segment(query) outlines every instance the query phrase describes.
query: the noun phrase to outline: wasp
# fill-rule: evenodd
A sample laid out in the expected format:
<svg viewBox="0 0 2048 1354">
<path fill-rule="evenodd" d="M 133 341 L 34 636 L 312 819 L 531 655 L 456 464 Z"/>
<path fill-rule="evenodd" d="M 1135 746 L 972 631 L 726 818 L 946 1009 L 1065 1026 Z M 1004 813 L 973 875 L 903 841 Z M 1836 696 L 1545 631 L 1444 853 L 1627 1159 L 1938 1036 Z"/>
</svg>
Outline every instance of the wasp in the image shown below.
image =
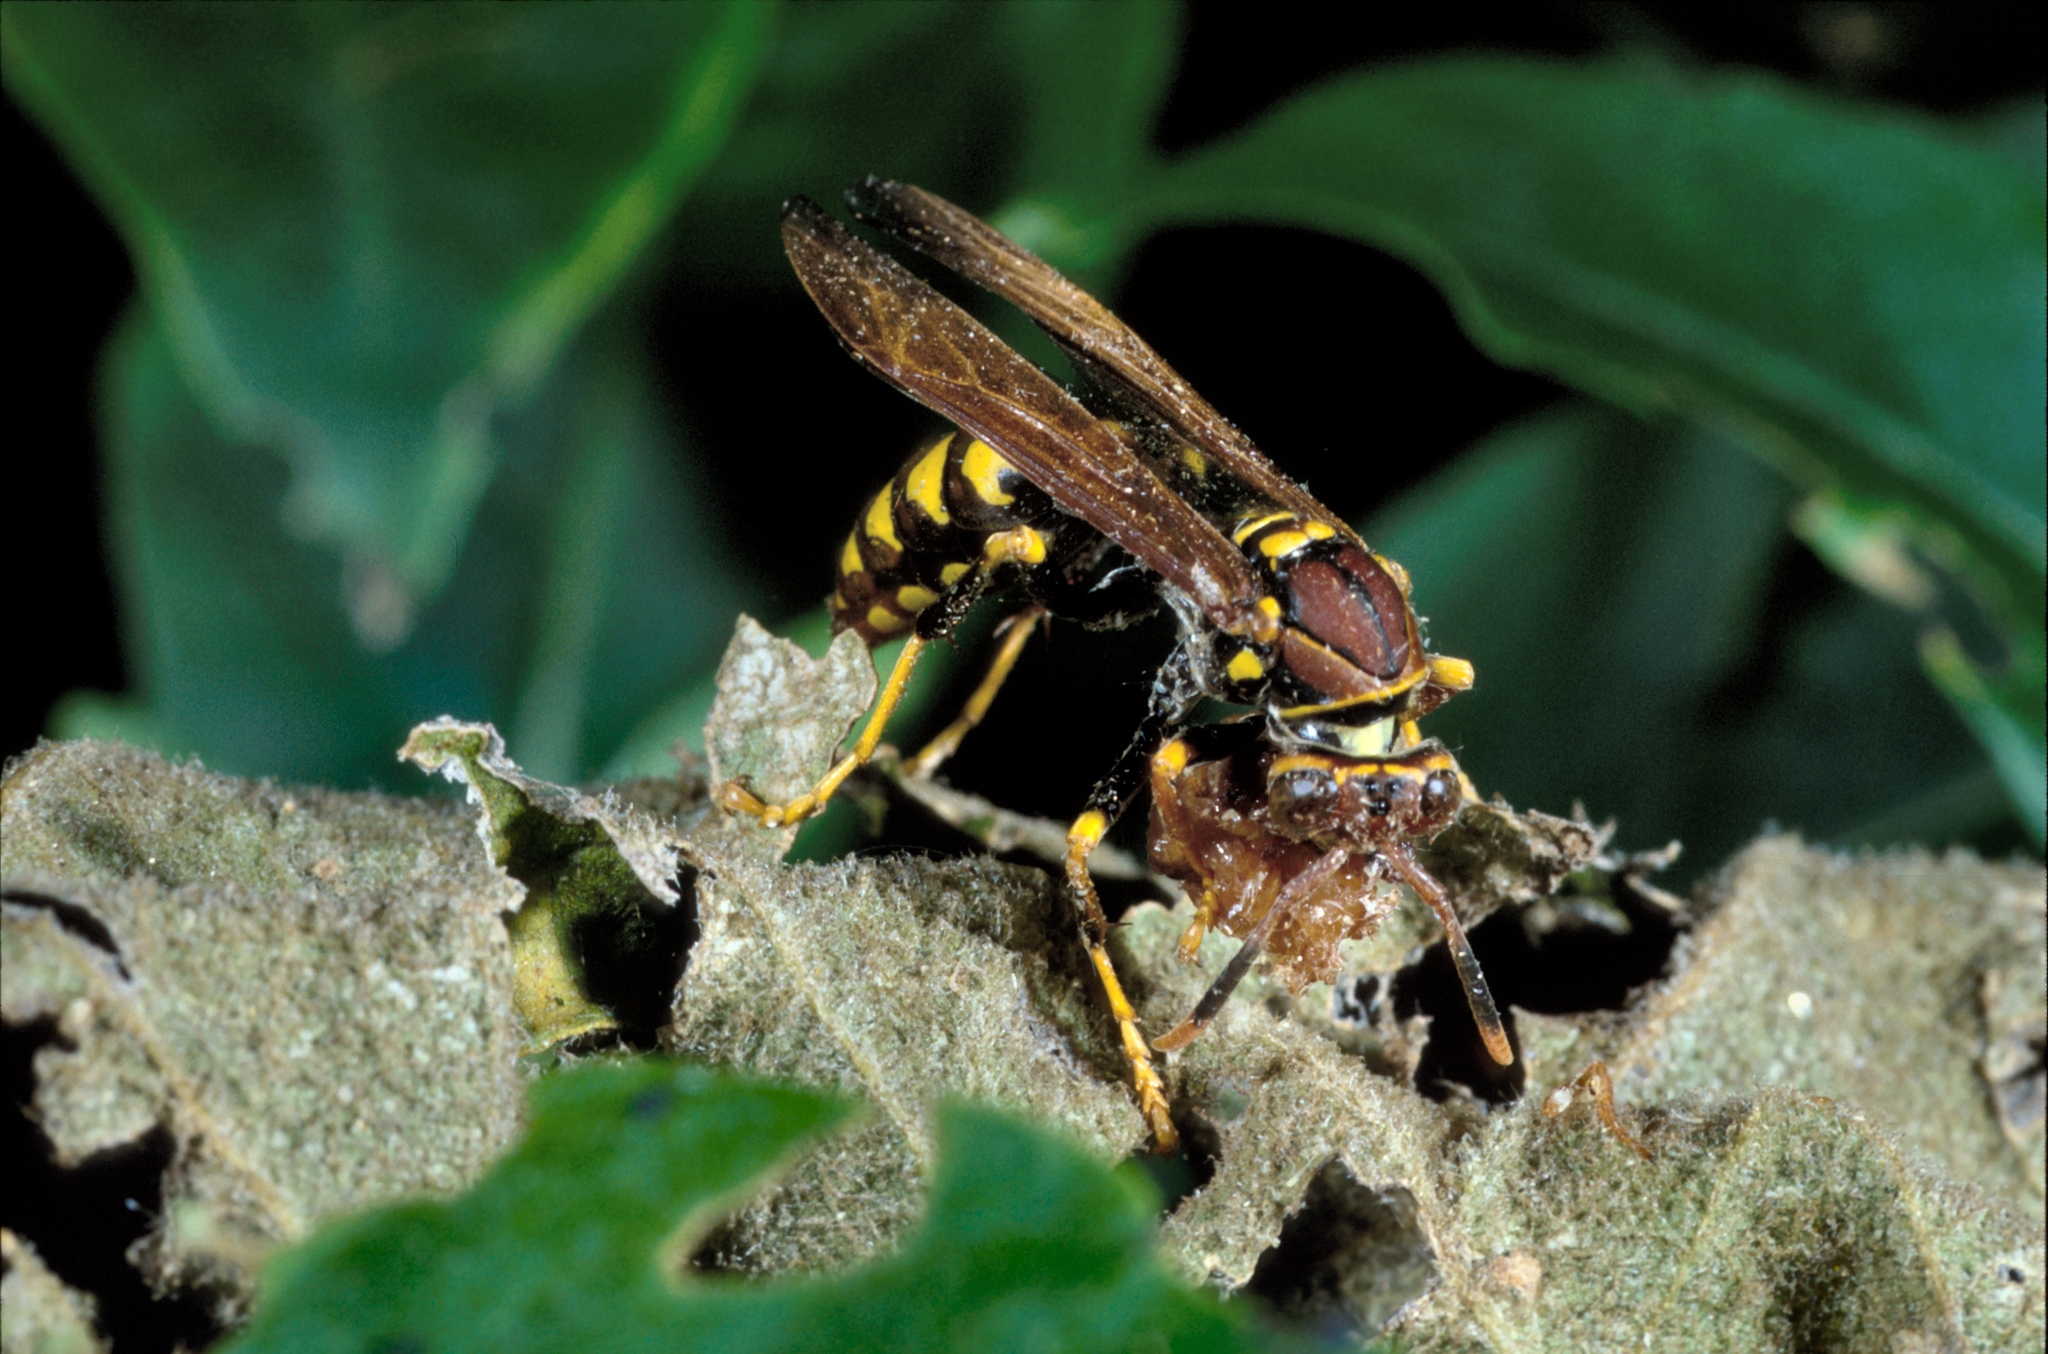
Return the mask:
<svg viewBox="0 0 2048 1354">
<path fill-rule="evenodd" d="M 912 455 L 865 507 L 841 549 L 831 607 L 835 630 L 853 630 L 872 646 L 901 636 L 906 642 L 854 747 L 805 795 L 770 805 L 737 781 L 719 787 L 721 804 L 772 825 L 808 818 L 874 753 L 924 647 L 947 636 L 981 597 L 1020 590 L 1030 601 L 962 715 L 906 768 L 928 775 L 984 713 L 1041 613 L 1117 626 L 1164 603 L 1178 620 L 1179 639 L 1153 681 L 1141 725 L 1068 828 L 1065 873 L 1085 945 L 1119 1028 L 1139 1105 L 1161 1151 L 1178 1142 L 1151 1050 L 1179 1048 L 1201 1031 L 1262 952 L 1296 985 L 1329 976 L 1339 938 L 1367 931 L 1392 903 L 1387 876 L 1408 884 L 1440 919 L 1482 1037 L 1500 1064 L 1514 1057 L 1484 978 L 1444 891 L 1415 860 L 1414 846 L 1452 821 L 1469 788 L 1449 751 L 1421 735 L 1416 721 L 1474 681 L 1471 664 L 1426 652 L 1405 572 L 1284 474 L 1108 309 L 1041 260 L 965 210 L 911 185 L 870 178 L 845 193 L 854 216 L 1017 306 L 1062 348 L 1091 389 L 1092 409 L 953 303 L 801 196 L 783 206 L 782 242 L 802 284 L 853 358 L 956 426 Z M 1151 857 L 1197 900 L 1182 955 L 1212 926 L 1246 941 L 1183 1025 L 1148 1045 L 1107 952 L 1109 928 L 1087 868 L 1090 853 L 1148 783 L 1152 792 Z M 1245 708 L 1233 723 L 1192 726 L 1204 698 Z"/>
</svg>

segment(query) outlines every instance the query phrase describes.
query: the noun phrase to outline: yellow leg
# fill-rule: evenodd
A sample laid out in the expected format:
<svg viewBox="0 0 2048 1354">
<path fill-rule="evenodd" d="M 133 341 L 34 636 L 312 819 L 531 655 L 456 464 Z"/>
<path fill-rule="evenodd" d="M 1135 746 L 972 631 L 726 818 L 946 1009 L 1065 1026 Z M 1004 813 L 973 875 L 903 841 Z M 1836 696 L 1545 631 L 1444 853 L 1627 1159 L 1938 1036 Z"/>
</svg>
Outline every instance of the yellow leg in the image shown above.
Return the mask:
<svg viewBox="0 0 2048 1354">
<path fill-rule="evenodd" d="M 913 633 L 906 641 L 867 724 L 851 752 L 830 769 L 811 790 L 782 805 L 768 804 L 736 781 L 728 781 L 719 787 L 718 800 L 727 811 L 750 813 L 769 827 L 801 822 L 821 810 L 847 777 L 873 756 L 891 715 L 901 700 L 925 642 Z"/>
<path fill-rule="evenodd" d="M 1012 617 L 1004 623 L 1006 630 L 1003 642 L 988 671 L 965 705 L 960 715 L 904 765 L 905 775 L 918 779 L 930 777 L 957 749 L 965 735 L 980 723 L 1013 669 L 1040 618 L 1045 615 L 1043 608 L 1032 607 Z"/>
<path fill-rule="evenodd" d="M 1067 876 L 1082 906 L 1084 940 L 1118 1025 L 1141 1111 L 1152 1132 L 1156 1150 L 1163 1154 L 1179 1148 L 1178 1132 L 1171 1120 L 1164 1086 L 1153 1065 L 1150 1048 L 1137 1028 L 1136 1015 L 1124 992 L 1106 950 L 1107 924 L 1087 868 L 1087 859 L 1110 826 L 1105 814 L 1091 809 L 1075 820 L 1068 833 Z"/>
</svg>

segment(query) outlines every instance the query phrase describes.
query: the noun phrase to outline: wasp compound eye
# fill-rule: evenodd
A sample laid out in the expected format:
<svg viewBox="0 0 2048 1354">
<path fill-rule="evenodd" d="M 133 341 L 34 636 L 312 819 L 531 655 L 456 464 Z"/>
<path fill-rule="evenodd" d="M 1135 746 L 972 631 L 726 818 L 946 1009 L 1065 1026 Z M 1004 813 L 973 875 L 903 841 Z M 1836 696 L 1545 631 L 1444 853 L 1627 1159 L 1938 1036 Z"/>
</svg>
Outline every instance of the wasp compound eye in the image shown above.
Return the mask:
<svg viewBox="0 0 2048 1354">
<path fill-rule="evenodd" d="M 1334 822 L 1340 796 L 1339 788 L 1333 775 L 1325 769 L 1299 768 L 1285 771 L 1270 782 L 1268 793 L 1269 811 L 1274 821 L 1283 831 L 1305 837 L 1323 831 Z"/>
<path fill-rule="evenodd" d="M 1423 817 L 1432 822 L 1440 820 L 1447 821 L 1458 809 L 1462 795 L 1460 783 L 1455 775 L 1444 771 L 1433 771 L 1424 778 L 1421 785 L 1420 806 Z"/>
</svg>

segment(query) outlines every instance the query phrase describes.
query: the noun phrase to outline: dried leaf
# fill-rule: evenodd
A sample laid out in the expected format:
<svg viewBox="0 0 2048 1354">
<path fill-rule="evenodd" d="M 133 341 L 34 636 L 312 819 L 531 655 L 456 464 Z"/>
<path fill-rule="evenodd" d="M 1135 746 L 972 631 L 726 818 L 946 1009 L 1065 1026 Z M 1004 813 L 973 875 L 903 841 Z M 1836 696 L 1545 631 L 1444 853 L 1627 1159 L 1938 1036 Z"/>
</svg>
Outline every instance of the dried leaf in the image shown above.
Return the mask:
<svg viewBox="0 0 2048 1354">
<path fill-rule="evenodd" d="M 1823 1099 L 1772 1089 L 1752 1099 L 1680 1097 L 1628 1116 L 1653 1153 L 1643 1162 L 1589 1121 L 1549 1122 L 1528 1100 L 1431 1165 L 1434 1187 L 1417 1201 L 1438 1267 L 1438 1284 L 1393 1329 L 1416 1350 L 1568 1351 L 1780 1349 L 2034 1350 L 2041 1345 L 2043 1256 L 2040 1230 L 1945 1181 L 1868 1119 Z"/>
<path fill-rule="evenodd" d="M 1560 1082 L 1595 1057 L 1607 1062 L 1623 1101 L 1650 1105 L 1692 1096 L 1745 1097 L 1768 1085 L 1792 1088 L 1864 1111 L 1951 1175 L 2039 1219 L 2042 1212 L 2040 1153 L 2010 1139 L 1985 1083 L 1987 1051 L 2002 1044 L 2005 1074 L 2024 1086 L 2027 1054 L 2013 1051 L 2042 1026 L 2044 879 L 2038 864 L 1989 864 L 1961 851 L 1939 860 L 1918 852 L 1841 857 L 1780 836 L 1757 842 L 1729 865 L 1700 905 L 1705 919 L 1681 947 L 1675 976 L 1642 995 L 1618 1027 L 1520 1016 L 1534 1080 Z"/>
<path fill-rule="evenodd" d="M 72 1289 L 46 1267 L 34 1247 L 11 1231 L 0 1228 L 0 1259 L 4 1259 L 7 1274 L 0 1281 L 0 1354 L 103 1354 L 108 1347 L 95 1326 L 96 1304 L 91 1296 Z"/>
<path fill-rule="evenodd" d="M 1418 1348 L 1523 1350 L 1759 1347 L 2038 1348 L 2043 1317 L 2038 1154 L 2043 904 L 2039 867 L 1909 855 L 1848 859 L 1769 839 L 1739 858 L 1702 900 L 1670 973 L 1620 1013 L 1515 1017 L 1531 1080 L 1519 1106 L 1425 1099 L 1387 1047 L 1366 1048 L 1325 987 L 1296 998 L 1255 973 L 1200 1040 L 1163 1064 L 1178 1117 L 1213 1174 L 1163 1225 L 1168 1257 L 1192 1278 L 1260 1293 L 1312 1321 L 1390 1328 Z M 696 934 L 680 985 L 663 986 L 664 1046 L 729 1065 L 854 1092 L 878 1111 L 796 1161 L 778 1189 L 713 1229 L 696 1263 L 751 1272 L 817 1268 L 889 1251 L 907 1236 L 934 1163 L 932 1104 L 960 1094 L 1010 1106 L 1113 1158 L 1144 1142 L 1116 1042 L 1063 899 L 1044 873 L 991 860 L 868 859 L 784 866 L 790 832 L 711 812 L 692 777 L 596 799 L 531 780 L 505 759 L 490 729 L 443 723 L 416 736 L 413 753 L 459 768 L 478 799 L 486 860 L 446 809 L 340 796 L 288 798 L 100 745 L 41 749 L 6 781 L 7 1018 L 56 1020 L 75 1048 L 45 1050 L 37 1112 L 77 1151 L 168 1121 L 188 1146 L 174 1175 L 226 1230 L 287 1234 L 236 1169 L 252 1146 L 214 1121 L 218 1085 L 256 1106 L 248 1122 L 308 1134 L 289 1097 L 236 1066 L 179 1084 L 188 1027 L 249 1019 L 276 1041 L 321 974 L 399 973 L 412 909 L 485 931 L 565 878 L 591 883 L 578 914 L 668 917 Z M 716 775 L 743 774 L 770 795 L 791 794 L 822 773 L 874 688 L 871 668 L 849 639 L 820 662 L 743 624 L 708 738 Z M 1564 876 L 1601 864 L 1599 833 L 1582 824 L 1488 806 L 1439 840 L 1431 866 L 1456 881 L 1465 914 L 1541 902 Z M 1147 1029 L 1182 1017 L 1234 948 L 1212 936 L 1194 966 L 1173 955 L 1186 912 L 1139 906 L 1112 943 Z M 1597 1056 L 1614 1068 L 1624 1122 L 1654 1151 L 1643 1163 L 1588 1118 L 1543 1119 L 1536 1101 Z M 514 1081 L 510 946 L 496 939 L 494 1039 L 465 1065 L 479 1085 Z M 1411 906 L 1352 958 L 1389 975 L 1435 938 L 1433 921 Z M 388 932 L 363 933 L 340 890 L 357 855 L 394 863 L 361 894 L 386 900 Z M 410 1046 L 377 1027 L 351 1036 L 388 1054 L 381 1077 L 418 1098 L 446 1090 L 411 1072 Z M 245 918 L 198 949 L 153 941 L 190 892 L 193 915 Z M 466 903 L 427 905 L 428 887 L 401 896 L 398 863 L 471 881 Z M 306 1218 L 324 1210 L 288 1164 L 254 1178 Z M 614 1025 L 587 950 L 562 981 Z M 258 955 L 280 992 L 244 997 L 246 960 L 192 957 Z M 399 1114 L 390 1135 L 475 1118 Z M 346 1061 L 318 1069 L 336 1085 L 365 1084 Z M 166 1014 L 150 1001 L 204 991 Z"/>
<path fill-rule="evenodd" d="M 1776 947 L 1812 954 L 1813 936 L 1794 930 L 1743 949 L 1721 943 L 1722 929 L 1754 937 L 1741 909 L 1813 901 L 1823 918 L 1862 903 L 1904 927 L 1902 913 L 1939 898 L 1952 957 L 1995 953 L 2027 934 L 2029 870 L 1909 857 L 1854 863 L 1767 841 L 1729 872 L 1737 888 L 1690 952 L 1692 967 L 1641 1000 L 1631 1021 L 1517 1016 L 1533 1050 L 1531 1090 L 1566 1079 L 1591 1056 L 1616 1048 L 1639 1051 L 1643 1064 L 1621 1113 L 1654 1152 L 1644 1164 L 1590 1119 L 1553 1123 L 1538 1114 L 1536 1093 L 1506 1113 L 1428 1101 L 1275 1014 L 1279 1001 L 1237 1001 L 1170 1071 L 1179 1102 L 1206 1123 L 1216 1175 L 1168 1219 L 1163 1236 L 1191 1274 L 1268 1293 L 1275 1243 L 1312 1220 L 1322 1250 L 1295 1257 L 1358 1330 L 1371 1330 L 1405 1300 L 1419 1298 L 1392 1330 L 1419 1349 L 2038 1348 L 2044 1259 L 2038 1223 L 1946 1173 L 1897 1140 L 1913 1127 L 1798 1090 L 1686 1085 L 1685 1051 L 1712 1046 L 1722 1062 L 1770 1057 L 1767 1033 L 1711 1001 L 1693 1026 L 1685 999 L 1792 965 Z M 1845 1084 L 1874 1063 L 1885 1076 L 1924 1058 L 1923 1027 L 1835 1032 L 1856 1051 L 1839 1065 L 1824 1051 L 1777 1068 L 1790 1085 Z M 1152 981 L 1148 1018 L 1177 1014 L 1211 972 L 1176 977 L 1167 952 L 1182 917 L 1142 908 L 1120 938 L 1133 968 Z M 1940 1104 L 1931 1091 L 1890 1100 L 1976 1126 L 1970 1162 L 1996 1134 L 1971 1057 L 1963 1055 L 1919 1074 L 1959 1098 Z M 1930 964 L 1927 951 L 1894 936 L 1827 991 L 1830 999 L 1879 1014 L 1875 1000 L 1856 1002 L 1849 974 L 1896 984 L 1899 965 Z M 1950 973 L 1951 1019 L 1976 1017 L 1966 970 Z M 1919 877 L 1920 904 L 1878 885 L 1887 873 Z M 2006 1162 L 1992 1182 L 2017 1178 Z M 1980 926 L 1960 923 L 1974 905 Z"/>
<path fill-rule="evenodd" d="M 863 643 L 850 632 L 837 636 L 822 659 L 813 660 L 795 643 L 774 636 L 743 614 L 717 672 L 717 692 L 704 733 L 712 783 L 741 780 L 769 803 L 783 803 L 808 790 L 832 763 L 849 729 L 874 701 L 876 686 L 873 664 Z M 737 832 L 721 832 L 719 823 L 706 823 L 700 837 L 760 858 L 778 858 L 795 838 L 794 825 L 764 833 L 743 822 L 728 820 Z"/>
<path fill-rule="evenodd" d="M 931 1109 L 944 1096 L 967 1096 L 1058 1124 L 1105 1156 L 1121 1155 L 1143 1140 L 1143 1124 L 1118 1082 L 1122 1058 L 1095 1001 L 1092 977 L 1057 893 L 1042 873 L 981 858 L 953 862 L 848 860 L 822 865 L 779 865 L 792 833 L 729 817 L 688 835 L 682 851 L 695 866 L 699 932 L 663 1044 L 686 1055 L 859 1094 L 881 1112 L 800 1160 L 777 1192 L 734 1218 L 708 1245 L 704 1262 L 752 1271 L 818 1267 L 888 1250 L 918 1213 L 932 1162 Z M 797 794 L 829 766 L 837 743 L 874 691 L 873 669 L 856 637 L 843 635 L 823 661 L 742 621 L 721 671 L 721 692 L 706 733 L 715 776 L 742 774 L 771 797 Z"/>
<path fill-rule="evenodd" d="M 1587 822 L 1530 811 L 1516 812 L 1498 795 L 1490 802 L 1466 803 L 1455 823 L 1431 841 L 1419 852 L 1424 863 L 1456 900 L 1461 919 L 1468 928 L 1504 905 L 1533 903 L 1554 894 L 1568 877 L 1589 867 L 1604 844 L 1603 832 Z"/>
<path fill-rule="evenodd" d="M 1141 1144 L 1144 1129 L 1120 1083 L 1122 1061 L 1063 905 L 1043 873 L 981 859 L 938 865 L 913 861 L 781 865 L 794 832 L 700 810 L 659 818 L 535 781 L 511 764 L 490 728 L 443 721 L 416 730 L 405 755 L 468 783 L 487 847 L 529 890 L 512 932 L 521 970 L 520 1008 L 543 1043 L 617 1025 L 614 1011 L 591 993 L 593 966 L 571 935 L 593 915 L 645 916 L 657 901 L 646 866 L 624 877 L 625 842 L 677 879 L 695 938 L 662 1045 L 697 1058 L 858 1093 L 881 1112 L 801 1158 L 777 1191 L 730 1220 L 707 1244 L 701 1262 L 752 1271 L 818 1267 L 888 1251 L 919 1212 L 932 1157 L 930 1113 L 943 1096 L 967 1096 L 1059 1124 L 1107 1157 Z M 845 637 L 820 661 L 743 619 L 725 661 L 707 737 L 713 776 L 742 775 L 773 797 L 798 793 L 830 765 L 837 744 L 874 695 L 873 668 L 857 638 Z"/>
<path fill-rule="evenodd" d="M 1757 1076 L 1702 1087 L 1679 1079 L 1650 1098 L 1624 1079 L 1625 1113 L 1659 1155 L 1648 1167 L 1600 1130 L 1542 1120 L 1532 1102 L 1490 1115 L 1475 1102 L 1433 1103 L 1340 1044 L 1325 988 L 1291 1001 L 1278 984 L 1252 978 L 1201 1040 L 1167 1063 L 1177 1111 L 1213 1162 L 1214 1176 L 1167 1219 L 1163 1239 L 1188 1275 L 1276 1295 L 1313 1273 L 1363 1331 L 1410 1303 L 1396 1329 L 1427 1347 L 1640 1348 L 1646 1332 L 1665 1346 L 1719 1348 L 1718 1328 L 1688 1323 L 1688 1307 L 1712 1307 L 1763 1344 L 1788 1342 L 1805 1332 L 1996 1345 L 2040 1327 L 2040 1248 L 2023 1223 L 1897 1149 L 1884 1128 L 1792 1089 L 1757 1094 Z M 929 948 L 975 932 L 975 896 L 1005 887 L 1001 867 L 904 861 L 801 868 L 716 864 L 696 847 L 706 938 L 686 980 L 675 1035 L 691 1051 L 862 1090 L 955 1084 L 945 1057 L 962 1027 L 930 976 L 960 971 Z M 735 1220 L 717 1252 L 726 1263 L 765 1269 L 860 1253 L 898 1236 L 915 1196 L 890 1186 L 919 1164 L 915 1119 L 891 1114 L 901 1148 L 851 1139 L 766 1207 Z M 1599 858 L 1600 835 L 1587 825 L 1490 807 L 1433 861 L 1485 908 L 1532 902 Z M 1165 1028 L 1186 1012 L 1234 947 L 1212 937 L 1195 967 L 1172 955 L 1186 915 L 1147 905 L 1128 914 L 1113 943 L 1148 1028 Z M 1710 919 L 1663 994 L 1807 963 L 1823 947 L 1811 933 L 1758 926 L 1712 903 Z M 1064 957 L 1024 985 L 1028 1001 L 1070 1003 L 1055 1023 L 1075 1067 L 1128 1103 L 1085 970 Z M 1520 1015 L 1537 1080 L 1562 1081 L 1637 1024 L 1618 1017 L 1549 1018 Z M 1907 873 L 1947 872 L 1937 889 L 1954 907 L 2025 878 L 1970 861 L 1908 861 Z M 1435 935 L 1427 916 L 1409 916 L 1353 956 L 1390 972 Z M 1008 924 L 1020 942 L 1034 930 L 1059 951 L 1072 926 L 1048 889 Z M 1758 1056 L 1760 1034 L 1718 1008 L 1700 1017 Z M 1720 926 L 1757 941 L 1757 953 L 1710 944 Z M 1643 1046 L 1653 1063 L 1672 1053 L 1668 1020 Z M 1979 1011 L 1977 969 L 1958 987 L 1964 1012 Z M 1797 871 L 1776 883 L 1804 901 L 1816 882 Z M 1562 1258 L 1545 1250 L 1569 1218 L 1576 1239 Z M 1879 984 L 1900 982 L 1899 956 L 1875 963 Z M 1953 1070 L 1975 1079 L 1982 1035 Z M 1880 954 L 1911 942 L 1903 932 L 1871 940 Z M 1639 1272 L 1654 1289 L 1609 1282 L 1616 1271 Z M 1894 891 L 1870 906 L 1898 914 L 1909 902 Z M 1297 1274 L 1282 1276 L 1273 1258 L 1293 1249 Z M 785 918 L 803 938 L 777 950 Z M 1818 1269 L 1813 1258 L 1827 1237 L 1841 1240 Z M 735 886 L 741 901 L 704 901 Z M 1319 1228 L 1319 1254 L 1300 1239 Z M 901 1060 L 885 1066 L 870 1044 Z"/>
<path fill-rule="evenodd" d="M 880 1113 L 799 1164 L 780 1192 L 738 1219 L 714 1244 L 718 1258 L 747 1270 L 810 1267 L 887 1250 L 917 1212 L 932 1159 L 930 1108 L 941 1096 L 967 1096 L 1058 1124 L 1105 1156 L 1121 1155 L 1142 1142 L 1144 1128 L 1118 1080 L 1120 1057 L 1095 1008 L 1091 978 L 1048 879 L 1036 871 L 980 859 L 945 863 L 859 860 L 784 867 L 692 846 L 699 868 L 698 913 L 701 929 L 665 1044 L 686 1055 L 860 1094 Z"/>
<path fill-rule="evenodd" d="M 1985 967 L 1979 994 L 1987 1040 L 1978 1064 L 2004 1136 L 2015 1152 L 2029 1185 L 2038 1196 L 2044 1192 L 2044 1103 L 2048 1099 L 2048 1069 L 2044 1069 L 2044 1044 L 2048 1044 L 2042 985 L 2029 955 Z"/>
<path fill-rule="evenodd" d="M 481 862 L 456 806 L 236 781 L 115 744 L 43 744 L 10 766 L 0 789 L 0 885 L 5 891 L 4 1009 L 9 1023 L 55 1018 L 60 1038 L 37 1053 L 34 1111 L 64 1165 L 165 1125 L 176 1147 L 164 1188 L 164 1224 L 145 1247 L 144 1268 L 158 1284 L 205 1278 L 222 1286 L 231 1306 L 251 1280 L 246 1261 L 263 1240 L 296 1239 L 321 1219 L 410 1192 L 459 1190 L 516 1135 L 520 1121 L 519 1028 L 510 1006 L 511 964 L 500 915 L 518 904 L 517 890 Z"/>
</svg>

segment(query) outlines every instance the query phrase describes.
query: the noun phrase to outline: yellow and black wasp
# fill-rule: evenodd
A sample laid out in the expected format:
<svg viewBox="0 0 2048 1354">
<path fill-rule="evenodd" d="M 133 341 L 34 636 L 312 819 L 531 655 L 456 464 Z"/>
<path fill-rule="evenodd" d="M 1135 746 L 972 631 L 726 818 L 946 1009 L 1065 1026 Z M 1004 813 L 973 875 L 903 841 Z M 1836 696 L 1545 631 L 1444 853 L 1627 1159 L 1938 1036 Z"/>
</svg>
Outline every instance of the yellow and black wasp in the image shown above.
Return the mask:
<svg viewBox="0 0 2048 1354">
<path fill-rule="evenodd" d="M 1337 939 L 1369 929 L 1388 904 L 1382 872 L 1408 884 L 1439 916 L 1483 1039 L 1502 1065 L 1513 1056 L 1483 976 L 1443 890 L 1415 861 L 1412 848 L 1456 817 L 1465 780 L 1442 744 L 1423 740 L 1416 721 L 1474 680 L 1469 663 L 1426 653 L 1401 566 L 1371 551 L 1351 528 L 1280 471 L 1100 302 L 978 218 L 917 187 L 870 178 L 845 194 L 854 215 L 1017 305 L 1058 343 L 1100 395 L 1096 413 L 958 307 L 800 196 L 783 207 L 783 244 L 804 287 L 857 361 L 958 426 L 912 456 L 865 508 L 842 549 L 830 604 L 836 629 L 907 642 L 855 747 L 806 795 L 769 805 L 738 782 L 719 787 L 723 805 L 775 824 L 809 817 L 872 755 L 924 646 L 947 635 L 981 596 L 1020 589 L 1031 601 L 963 715 L 909 766 L 927 774 L 980 717 L 1041 613 L 1113 625 L 1165 602 L 1182 636 L 1152 685 L 1146 716 L 1069 829 L 1066 870 L 1086 945 L 1121 1031 L 1140 1107 L 1162 1151 L 1178 1140 L 1150 1049 L 1179 1047 L 1200 1032 L 1262 951 L 1295 983 L 1327 978 Z M 1109 928 L 1088 872 L 1088 856 L 1149 779 L 1153 794 L 1151 854 L 1197 901 L 1184 955 L 1212 925 L 1246 941 L 1187 1022 L 1148 1046 L 1105 949 Z M 1238 722 L 1189 729 L 1204 697 L 1251 708 Z"/>
</svg>

